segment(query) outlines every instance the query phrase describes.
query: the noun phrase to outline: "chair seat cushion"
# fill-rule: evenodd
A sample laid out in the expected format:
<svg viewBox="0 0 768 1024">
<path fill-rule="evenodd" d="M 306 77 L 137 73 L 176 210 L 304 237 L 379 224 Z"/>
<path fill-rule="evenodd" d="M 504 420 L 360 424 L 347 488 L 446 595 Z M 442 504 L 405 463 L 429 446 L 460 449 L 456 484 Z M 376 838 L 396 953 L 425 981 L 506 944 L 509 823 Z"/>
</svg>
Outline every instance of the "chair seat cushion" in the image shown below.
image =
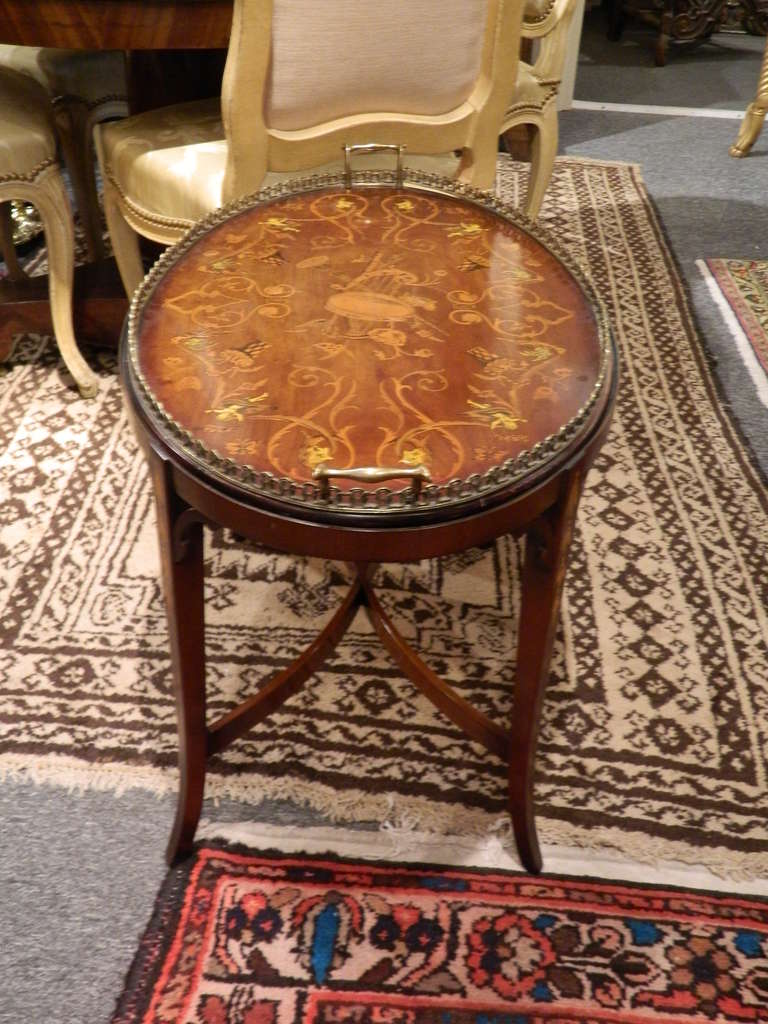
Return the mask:
<svg viewBox="0 0 768 1024">
<path fill-rule="evenodd" d="M 0 67 L 0 179 L 28 177 L 42 166 L 56 158 L 56 141 L 51 117 L 49 97 L 43 88 L 28 76 Z"/>
<path fill-rule="evenodd" d="M 145 218 L 166 224 L 170 221 L 181 227 L 188 227 L 221 205 L 227 150 L 218 99 L 181 104 L 146 112 L 133 117 L 103 125 L 101 129 L 101 142 L 104 173 L 122 196 Z M 406 163 L 448 177 L 455 177 L 459 159 L 452 154 L 433 156 L 410 156 Z M 266 187 L 279 181 L 300 177 L 309 173 L 339 170 L 342 163 L 338 162 L 304 171 L 269 172 L 259 187 Z"/>
<path fill-rule="evenodd" d="M 127 94 L 125 59 L 123 51 L 89 51 L 15 46 L 4 44 L 0 46 L 0 67 L 7 67 L 32 77 L 44 87 L 52 98 L 63 96 L 81 98 L 91 107 L 110 99 L 125 98 Z"/>
</svg>

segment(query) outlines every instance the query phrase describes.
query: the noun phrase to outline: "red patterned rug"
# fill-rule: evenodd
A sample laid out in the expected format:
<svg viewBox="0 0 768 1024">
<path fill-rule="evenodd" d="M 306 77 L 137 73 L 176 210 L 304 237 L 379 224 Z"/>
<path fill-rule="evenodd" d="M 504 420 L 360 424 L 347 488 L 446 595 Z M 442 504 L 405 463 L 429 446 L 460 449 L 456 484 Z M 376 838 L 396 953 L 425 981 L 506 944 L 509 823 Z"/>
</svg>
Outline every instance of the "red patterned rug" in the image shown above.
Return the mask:
<svg viewBox="0 0 768 1024">
<path fill-rule="evenodd" d="M 755 367 L 758 385 L 768 386 L 768 261 L 747 259 L 708 259 L 702 262 L 702 270 L 713 297 L 720 307 L 738 346 L 742 352 L 742 360 Z"/>
<path fill-rule="evenodd" d="M 138 951 L 112 1024 L 480 1024 L 665 1024 L 768 1021 L 768 901 L 609 882 L 427 866 L 403 866 L 259 853 L 241 848 L 204 845 L 188 861 L 169 873 Z"/>
</svg>

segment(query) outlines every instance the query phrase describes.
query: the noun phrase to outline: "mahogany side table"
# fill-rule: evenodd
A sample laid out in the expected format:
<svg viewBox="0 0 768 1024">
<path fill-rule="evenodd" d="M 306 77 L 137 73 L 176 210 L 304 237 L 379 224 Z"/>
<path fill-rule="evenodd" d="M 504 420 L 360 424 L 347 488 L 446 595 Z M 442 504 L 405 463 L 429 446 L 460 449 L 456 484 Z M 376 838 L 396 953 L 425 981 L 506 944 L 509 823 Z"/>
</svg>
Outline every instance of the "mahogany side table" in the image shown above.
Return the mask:
<svg viewBox="0 0 768 1024">
<path fill-rule="evenodd" d="M 509 765 L 509 807 L 520 858 L 533 873 L 542 866 L 534 819 L 533 770 L 541 705 L 576 512 L 586 472 L 607 433 L 616 391 L 617 357 L 604 314 L 588 282 L 552 242 L 496 197 L 447 180 L 398 167 L 398 173 L 323 174 L 275 186 L 214 213 L 160 259 L 134 297 L 123 338 L 121 366 L 127 405 L 148 459 L 155 491 L 178 720 L 180 779 L 178 808 L 167 852 L 171 861 L 190 849 L 201 810 L 207 759 L 268 715 L 303 684 L 329 655 L 361 606 L 401 670 L 463 731 Z M 341 607 L 307 650 L 232 711 L 212 723 L 206 717 L 202 524 L 225 527 L 279 551 L 349 561 L 355 579 Z M 516 663 L 508 668 L 514 715 L 505 725 L 479 712 L 435 674 L 397 632 L 374 591 L 376 563 L 439 557 L 491 541 L 504 533 L 526 534 Z"/>
</svg>

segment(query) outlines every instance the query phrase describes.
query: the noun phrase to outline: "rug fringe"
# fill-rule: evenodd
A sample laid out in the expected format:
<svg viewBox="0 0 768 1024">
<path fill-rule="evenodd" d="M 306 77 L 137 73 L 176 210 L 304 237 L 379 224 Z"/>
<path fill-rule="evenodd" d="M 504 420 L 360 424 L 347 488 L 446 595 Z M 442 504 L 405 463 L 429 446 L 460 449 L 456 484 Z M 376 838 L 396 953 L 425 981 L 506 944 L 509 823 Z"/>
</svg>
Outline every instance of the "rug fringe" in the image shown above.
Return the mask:
<svg viewBox="0 0 768 1024">
<path fill-rule="evenodd" d="M 71 793 L 82 793 L 88 791 L 108 792 L 119 796 L 135 788 L 159 798 L 177 792 L 177 773 L 175 769 L 162 770 L 151 766 L 132 766 L 124 764 L 84 764 L 71 756 L 50 754 L 44 757 L 29 758 L 23 755 L 0 755 L 0 782 L 29 782 L 35 786 L 59 787 Z"/>
<path fill-rule="evenodd" d="M 671 862 L 695 868 L 702 868 L 718 879 L 747 882 L 768 879 L 768 853 L 749 853 L 721 847 L 705 847 L 693 849 L 687 844 L 643 833 L 637 835 L 606 827 L 585 828 L 567 822 L 550 820 L 540 816 L 536 821 L 541 846 L 571 847 L 584 852 L 609 851 L 660 871 Z M 411 858 L 414 846 L 421 845 L 425 832 L 436 840 L 452 829 L 432 828 L 433 815 L 425 816 L 404 805 L 401 797 L 388 796 L 389 813 L 380 827 L 392 844 L 393 857 Z M 466 839 L 474 837 L 487 843 L 489 851 L 497 850 L 514 857 L 516 848 L 511 822 L 507 815 L 478 817 L 480 812 L 467 812 L 466 826 L 456 830 L 456 834 Z M 463 824 L 465 816 L 460 814 L 459 819 Z"/>
<path fill-rule="evenodd" d="M 470 843 L 479 859 L 478 866 L 493 865 L 508 857 L 517 866 L 514 837 L 508 816 L 438 803 L 425 807 L 421 800 L 394 793 L 371 794 L 357 789 L 342 794 L 331 787 L 297 780 L 210 776 L 206 781 L 207 807 L 228 799 L 246 806 L 255 818 L 265 802 L 286 801 L 326 819 L 330 826 L 341 827 L 360 823 L 378 838 L 371 856 L 382 857 L 386 848 L 389 859 L 410 859 L 427 844 L 449 850 L 454 842 Z M 705 870 L 722 881 L 748 882 L 768 878 L 768 854 L 736 851 L 723 847 L 692 848 L 686 843 L 604 827 L 587 828 L 538 816 L 537 825 L 542 846 L 567 847 L 590 854 L 609 852 L 658 870 L 670 862 Z M 70 792 L 107 791 L 119 796 L 136 788 L 159 798 L 177 794 L 177 774 L 175 769 L 103 764 L 85 765 L 70 757 L 53 756 L 35 760 L 21 755 L 0 756 L 0 781 L 15 781 L 62 788 Z M 216 831 L 230 826 L 208 820 L 207 828 Z M 306 832 L 306 826 L 296 826 L 299 834 Z"/>
<path fill-rule="evenodd" d="M 496 835 L 475 839 L 462 835 L 436 835 L 412 832 L 407 846 L 392 840 L 390 831 L 355 828 L 271 825 L 252 821 L 216 822 L 203 819 L 197 833 L 201 842 L 223 842 L 244 846 L 255 851 L 277 851 L 288 855 L 345 857 L 350 859 L 403 864 L 437 864 L 449 868 L 474 868 L 520 872 L 521 866 L 516 854 Z M 768 896 L 768 879 L 725 879 L 700 866 L 660 860 L 654 867 L 617 854 L 613 850 L 596 848 L 585 851 L 577 846 L 543 843 L 544 876 L 563 876 L 687 888 L 709 892 L 723 892 L 753 896 Z"/>
</svg>

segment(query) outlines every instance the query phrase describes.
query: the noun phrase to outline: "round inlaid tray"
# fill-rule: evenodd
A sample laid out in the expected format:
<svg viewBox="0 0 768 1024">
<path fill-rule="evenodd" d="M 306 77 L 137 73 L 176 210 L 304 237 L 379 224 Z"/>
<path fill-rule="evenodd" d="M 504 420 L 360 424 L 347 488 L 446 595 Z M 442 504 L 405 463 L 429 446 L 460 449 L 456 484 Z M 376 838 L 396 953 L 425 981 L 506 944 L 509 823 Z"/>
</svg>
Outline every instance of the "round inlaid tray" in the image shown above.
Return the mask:
<svg viewBox="0 0 768 1024">
<path fill-rule="evenodd" d="M 584 436 L 605 405 L 615 376 L 615 355 L 604 313 L 588 282 L 551 240 L 495 196 L 431 175 L 410 171 L 404 184 L 385 172 L 363 172 L 350 189 L 341 175 L 316 176 L 276 186 L 219 210 L 163 255 L 134 296 L 128 320 L 128 362 L 134 394 L 172 449 L 206 473 L 248 493 L 299 508 L 404 514 L 480 498 L 492 503 L 525 477 L 558 463 Z"/>
</svg>

